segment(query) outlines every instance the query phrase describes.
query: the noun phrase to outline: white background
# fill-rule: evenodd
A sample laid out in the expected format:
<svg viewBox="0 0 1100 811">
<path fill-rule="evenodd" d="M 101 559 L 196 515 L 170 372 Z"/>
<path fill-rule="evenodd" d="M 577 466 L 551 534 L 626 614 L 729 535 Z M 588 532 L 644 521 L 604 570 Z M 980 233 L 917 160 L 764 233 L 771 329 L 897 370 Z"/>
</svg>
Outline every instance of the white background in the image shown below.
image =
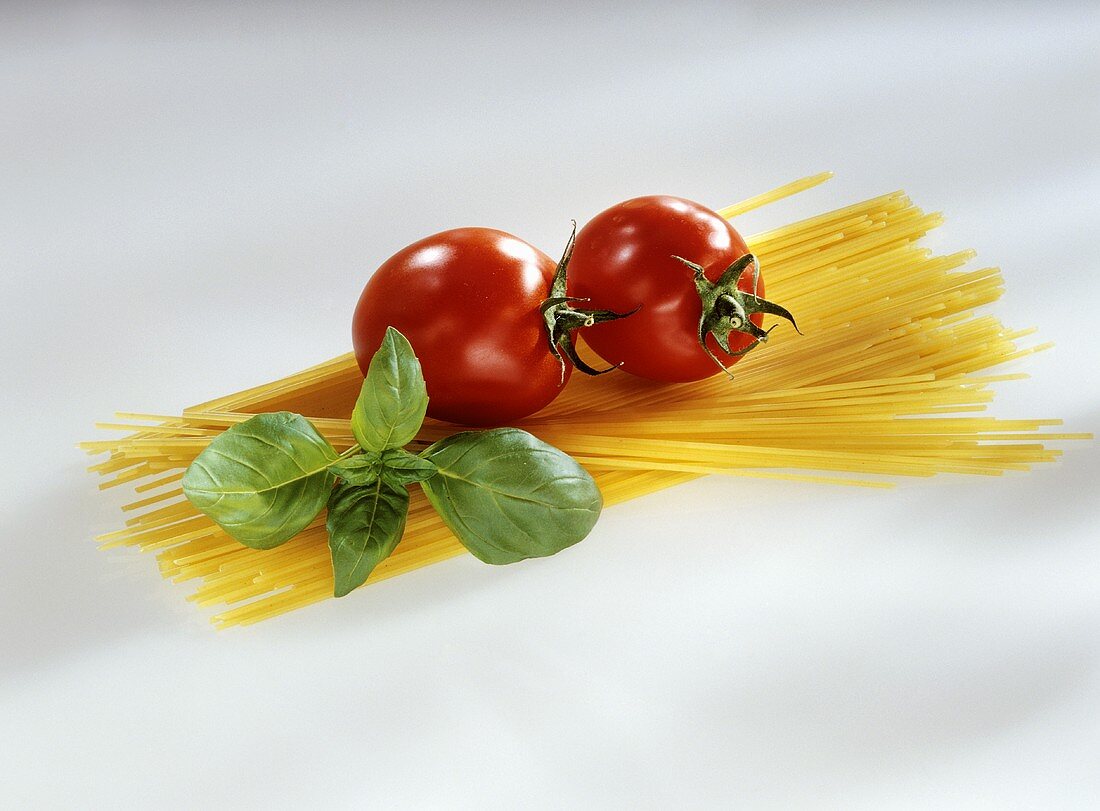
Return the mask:
<svg viewBox="0 0 1100 811">
<path fill-rule="evenodd" d="M 710 478 L 607 511 L 590 540 L 557 557 L 499 569 L 461 558 L 245 631 L 215 634 L 181 587 L 160 581 L 152 556 L 96 550 L 90 536 L 116 527 L 120 496 L 100 494 L 73 445 L 116 409 L 166 411 L 294 371 L 348 349 L 351 307 L 373 266 L 408 241 L 447 227 L 485 224 L 520 234 L 553 255 L 576 219 L 637 193 L 674 193 L 720 206 L 809 173 L 836 170 L 829 185 L 744 219 L 746 233 L 900 187 L 950 220 L 929 242 L 940 251 L 977 247 L 981 262 L 1004 266 L 1009 291 L 995 310 L 1010 326 L 1036 326 L 1059 346 L 1018 366 L 1034 378 L 1002 386 L 997 415 L 1066 418 L 1071 430 L 1097 430 L 1100 408 L 1096 321 L 1100 305 L 1100 13 L 1089 6 L 754 4 L 405 4 L 267 5 L 0 6 L 0 448 L 0 802 L 49 807 L 815 807 L 1095 807 L 1100 800 L 1100 462 L 1094 443 L 1076 443 L 1058 465 L 998 478 L 905 481 L 893 492 Z"/>
</svg>

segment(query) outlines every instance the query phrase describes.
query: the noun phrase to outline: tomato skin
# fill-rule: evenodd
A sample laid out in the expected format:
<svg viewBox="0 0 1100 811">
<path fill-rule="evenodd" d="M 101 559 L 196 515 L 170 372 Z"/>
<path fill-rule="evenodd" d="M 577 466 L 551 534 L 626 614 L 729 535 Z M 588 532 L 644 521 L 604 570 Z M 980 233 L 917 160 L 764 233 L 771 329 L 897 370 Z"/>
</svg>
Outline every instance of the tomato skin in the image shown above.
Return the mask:
<svg viewBox="0 0 1100 811">
<path fill-rule="evenodd" d="M 627 312 L 642 305 L 631 317 L 592 326 L 583 332 L 586 342 L 602 359 L 634 375 L 665 382 L 685 382 L 703 379 L 721 372 L 699 344 L 698 331 L 702 308 L 691 270 L 672 256 L 679 256 L 703 266 L 707 278 L 714 283 L 734 261 L 750 252 L 744 240 L 723 217 L 696 202 L 669 196 L 647 196 L 624 201 L 598 214 L 579 231 L 568 271 L 569 295 L 591 299 L 585 306 Z M 706 336 L 707 345 L 727 367 L 740 359 L 723 351 L 712 336 Z M 730 347 L 732 352 L 753 344 L 753 338 L 744 334 L 731 334 Z M 738 288 L 751 293 L 752 271 L 739 280 Z M 753 313 L 749 319 L 760 327 L 763 314 Z M 756 293 L 765 295 L 762 276 Z"/>
<path fill-rule="evenodd" d="M 563 390 L 561 363 L 551 354 L 539 305 L 546 298 L 557 263 L 523 240 L 501 231 L 484 228 L 460 228 L 429 236 L 403 249 L 382 264 L 364 287 L 353 317 L 353 342 L 357 360 L 364 374 L 389 325 L 395 327 L 409 340 L 421 363 L 429 396 L 428 415 L 441 420 L 476 426 L 504 425 L 534 413 L 550 403 Z M 567 381 L 572 368 L 567 361 L 565 375 Z"/>
</svg>

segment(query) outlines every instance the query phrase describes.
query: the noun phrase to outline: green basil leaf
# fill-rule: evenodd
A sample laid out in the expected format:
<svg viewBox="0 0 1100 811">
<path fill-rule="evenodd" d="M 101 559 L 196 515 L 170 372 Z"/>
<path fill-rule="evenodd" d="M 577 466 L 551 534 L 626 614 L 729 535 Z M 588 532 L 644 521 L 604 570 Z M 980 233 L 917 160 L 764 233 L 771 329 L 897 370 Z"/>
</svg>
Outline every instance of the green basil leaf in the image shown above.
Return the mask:
<svg viewBox="0 0 1100 811">
<path fill-rule="evenodd" d="M 378 478 L 382 467 L 382 459 L 379 454 L 372 452 L 366 452 L 341 460 L 330 467 L 331 471 L 349 484 L 356 485 L 364 485 L 369 484 Z"/>
<path fill-rule="evenodd" d="M 193 505 L 212 519 L 235 539 L 252 548 L 269 549 L 286 541 L 306 527 L 324 507 L 334 480 L 329 468 L 339 455 L 312 424 L 302 416 L 288 412 L 275 412 L 258 415 L 231 427 L 214 439 L 189 466 L 182 480 L 184 493 Z"/>
<path fill-rule="evenodd" d="M 428 401 L 422 370 L 410 344 L 400 332 L 389 326 L 379 348 L 373 356 L 352 414 L 351 427 L 358 443 L 365 450 L 379 452 L 389 448 L 402 447 L 414 438 L 424 419 Z"/>
<path fill-rule="evenodd" d="M 393 552 L 404 532 L 409 502 L 409 492 L 403 487 L 393 487 L 380 479 L 367 486 L 340 484 L 333 489 L 329 500 L 327 525 L 335 581 L 334 594 L 337 598 L 344 596 L 365 582 L 376 566 Z"/>
<path fill-rule="evenodd" d="M 437 466 L 437 475 L 421 483 L 428 497 L 449 528 L 476 557 L 490 564 L 507 564 L 527 558 L 551 555 L 586 538 L 602 509 L 602 496 L 593 478 L 571 457 L 522 430 L 506 428 L 488 431 L 457 433 L 431 446 L 424 454 Z"/>
<path fill-rule="evenodd" d="M 437 471 L 434 463 L 428 459 L 416 455 L 402 449 L 389 449 L 381 454 L 381 476 L 394 486 L 401 486 L 416 482 L 421 482 L 435 475 Z"/>
</svg>

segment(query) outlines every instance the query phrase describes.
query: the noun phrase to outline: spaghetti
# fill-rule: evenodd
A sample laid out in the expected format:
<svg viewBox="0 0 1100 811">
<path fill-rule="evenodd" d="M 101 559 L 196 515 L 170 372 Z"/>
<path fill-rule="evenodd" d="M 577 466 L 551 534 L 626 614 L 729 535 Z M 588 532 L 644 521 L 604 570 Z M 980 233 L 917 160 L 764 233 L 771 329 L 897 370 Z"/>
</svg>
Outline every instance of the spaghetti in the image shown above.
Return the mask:
<svg viewBox="0 0 1100 811">
<path fill-rule="evenodd" d="M 993 397 L 993 384 L 1024 376 L 985 371 L 1045 348 L 1018 344 L 1030 331 L 1011 331 L 976 310 L 1001 296 L 1003 281 L 997 268 L 963 270 L 973 251 L 936 256 L 917 242 L 943 219 L 923 211 L 897 191 L 757 235 L 748 242 L 765 269 L 769 288 L 797 315 L 805 335 L 748 355 L 735 369 L 736 383 L 721 375 L 697 383 L 659 386 L 618 372 L 598 379 L 576 375 L 551 407 L 516 424 L 575 457 L 599 482 L 606 504 L 615 504 L 704 475 L 752 476 L 870 487 L 892 487 L 891 477 L 949 473 L 995 475 L 1054 460 L 1061 453 L 1044 442 L 1088 438 L 1086 434 L 1049 432 L 1060 420 L 1005 420 L 981 415 Z M 162 575 L 175 581 L 200 581 L 190 599 L 203 606 L 224 606 L 212 619 L 217 626 L 247 625 L 331 597 L 333 582 L 323 516 L 286 544 L 265 552 L 242 546 L 182 498 L 181 473 L 215 435 L 256 413 L 283 409 L 305 414 L 339 451 L 354 443 L 348 419 L 363 378 L 352 354 L 347 354 L 281 379 L 189 408 L 179 416 L 127 413 L 97 427 L 130 432 L 119 439 L 81 443 L 88 452 L 109 454 L 90 469 L 106 477 L 101 488 L 131 484 L 139 498 L 126 506 L 126 526 L 98 538 L 105 547 L 127 545 L 157 552 Z M 414 487 L 405 535 L 395 552 L 375 569 L 368 584 L 454 556 L 465 551 Z M 826 173 L 801 180 L 721 211 L 728 218 L 813 186 L 830 177 Z M 454 426 L 428 421 L 416 441 L 423 444 L 455 432 Z"/>
</svg>

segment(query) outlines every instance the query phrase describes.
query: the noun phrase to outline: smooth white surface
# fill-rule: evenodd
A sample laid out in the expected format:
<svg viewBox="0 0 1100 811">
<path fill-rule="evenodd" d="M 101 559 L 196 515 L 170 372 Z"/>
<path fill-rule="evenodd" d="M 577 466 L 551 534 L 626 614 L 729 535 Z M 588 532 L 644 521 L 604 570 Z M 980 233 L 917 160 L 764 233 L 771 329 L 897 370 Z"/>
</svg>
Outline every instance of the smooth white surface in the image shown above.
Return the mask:
<svg viewBox="0 0 1100 811">
<path fill-rule="evenodd" d="M 1100 307 L 1099 10 L 1088 6 L 797 6 L 656 4 L 427 5 L 410 1 L 390 8 L 344 5 L 0 6 L 0 390 L 5 436 L 0 478 L 0 804 L 105 807 L 1095 807 L 1100 800 L 1100 468 L 1095 444 L 1074 444 L 1060 464 L 1001 479 L 936 478 L 881 492 L 711 478 L 608 511 L 590 540 L 558 557 L 498 570 L 461 558 L 249 630 L 215 635 L 180 587 L 161 582 L 151 555 L 96 552 L 90 536 L 116 527 L 119 497 L 100 494 L 73 445 L 116 409 L 167 411 L 296 370 L 347 349 L 349 312 L 369 271 L 394 250 L 426 233 L 470 223 L 504 228 L 557 252 L 569 225 L 628 195 L 669 192 L 722 205 L 824 168 L 838 173 L 828 186 L 745 218 L 746 233 L 900 187 L 950 220 L 929 242 L 939 250 L 977 247 L 981 262 L 1004 266 L 1009 291 L 994 311 L 1012 326 L 1037 326 L 1060 346 L 1021 365 L 1033 379 L 1001 387 L 998 415 L 1066 418 L 1070 430 L 1097 430 L 1100 377 L 1095 324 Z"/>
</svg>

